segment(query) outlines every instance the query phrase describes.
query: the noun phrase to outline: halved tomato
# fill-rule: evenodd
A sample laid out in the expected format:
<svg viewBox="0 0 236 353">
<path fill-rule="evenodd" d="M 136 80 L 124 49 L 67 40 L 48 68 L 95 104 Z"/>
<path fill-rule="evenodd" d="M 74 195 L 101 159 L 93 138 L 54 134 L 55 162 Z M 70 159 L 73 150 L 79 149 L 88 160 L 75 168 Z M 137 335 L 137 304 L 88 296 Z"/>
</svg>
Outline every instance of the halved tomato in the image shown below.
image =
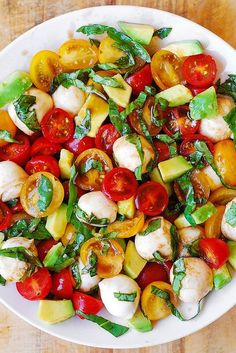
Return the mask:
<svg viewBox="0 0 236 353">
<path fill-rule="evenodd" d="M 12 219 L 12 213 L 9 207 L 4 203 L 0 200 L 0 231 L 5 230 L 10 227 Z"/>
<path fill-rule="evenodd" d="M 51 142 L 46 139 L 45 137 L 41 136 L 34 141 L 31 147 L 31 155 L 32 157 L 36 155 L 53 155 L 59 152 L 60 152 L 61 148 L 62 148 L 60 144 Z"/>
<path fill-rule="evenodd" d="M 107 229 L 108 233 L 112 232 L 116 232 L 118 238 L 129 238 L 135 235 L 142 230 L 145 220 L 144 214 L 141 212 L 137 212 L 134 217 L 134 218 L 121 221 L 118 220 L 108 225 Z"/>
<path fill-rule="evenodd" d="M 30 157 L 30 144 L 29 137 L 23 133 L 22 132 L 18 132 L 15 137 L 15 139 L 20 143 L 9 143 L 5 145 L 0 148 L 0 161 L 2 161 L 9 160 L 18 164 L 21 166 L 25 164 L 28 160 Z"/>
<path fill-rule="evenodd" d="M 117 130 L 113 124 L 105 124 L 100 127 L 96 135 L 95 142 L 97 148 L 102 150 L 106 152 L 109 156 L 112 156 L 113 150 L 113 145 L 116 140 L 120 137 L 120 133 Z"/>
<path fill-rule="evenodd" d="M 1 110 L 0 111 L 0 130 L 5 130 L 9 132 L 13 139 L 16 134 L 17 130 L 17 128 L 13 122 L 12 121 L 7 111 Z M 7 141 L 0 139 L 0 147 L 7 145 L 8 143 Z"/>
<path fill-rule="evenodd" d="M 74 154 L 76 156 L 77 156 L 86 150 L 90 149 L 95 147 L 95 139 L 91 137 L 87 136 L 86 136 L 81 139 L 81 140 L 74 138 L 69 139 L 69 140 L 64 143 L 64 147 Z"/>
<path fill-rule="evenodd" d="M 32 157 L 27 163 L 24 170 L 30 175 L 39 172 L 43 171 L 52 173 L 55 177 L 59 178 L 60 176 L 60 171 L 57 160 L 51 156 L 49 155 L 39 155 Z"/>
<path fill-rule="evenodd" d="M 199 243 L 199 248 L 200 256 L 208 263 L 209 267 L 214 268 L 212 269 L 217 269 L 224 265 L 227 261 L 230 255 L 229 247 L 228 246 L 226 242 L 220 239 L 212 238 L 204 238 L 206 239 L 201 239 Z"/>
<path fill-rule="evenodd" d="M 180 146 L 180 152 L 183 156 L 188 157 L 188 156 L 196 151 L 194 144 L 195 141 L 202 141 L 206 142 L 207 145 L 211 152 L 212 153 L 214 153 L 214 146 L 210 139 L 200 134 L 189 134 L 191 135 L 187 135 L 183 141 Z"/>
</svg>

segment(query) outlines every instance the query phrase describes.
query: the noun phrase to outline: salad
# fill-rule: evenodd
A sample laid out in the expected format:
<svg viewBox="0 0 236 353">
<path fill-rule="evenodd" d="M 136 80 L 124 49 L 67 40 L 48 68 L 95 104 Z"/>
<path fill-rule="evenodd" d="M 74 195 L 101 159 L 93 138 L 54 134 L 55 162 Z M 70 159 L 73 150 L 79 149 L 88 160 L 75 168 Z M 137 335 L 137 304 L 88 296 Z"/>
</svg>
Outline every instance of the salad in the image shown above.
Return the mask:
<svg viewBox="0 0 236 353">
<path fill-rule="evenodd" d="M 149 332 L 158 321 L 172 314 L 182 321 L 188 321 L 200 313 L 202 300 L 213 290 L 219 290 L 231 281 L 232 271 L 236 266 L 236 74 L 230 74 L 224 83 L 217 79 L 217 66 L 214 58 L 204 52 L 202 44 L 197 39 L 172 42 L 163 48 L 162 41 L 174 28 L 156 28 L 145 24 L 127 23 L 120 21 L 120 30 L 101 24 L 93 24 L 80 27 L 77 31 L 84 39 L 70 39 L 61 45 L 57 53 L 45 49 L 33 55 L 28 72 L 14 71 L 0 85 L 0 281 L 2 286 L 14 281 L 18 293 L 26 299 L 39 301 L 38 317 L 51 325 L 75 316 L 94 322 L 117 338 L 132 328 L 140 332 Z M 113 323 L 98 313 L 104 308 L 114 316 Z M 184 315 L 184 305 L 193 306 L 193 315 Z M 123 324 L 116 323 L 114 318 L 123 318 Z"/>
</svg>

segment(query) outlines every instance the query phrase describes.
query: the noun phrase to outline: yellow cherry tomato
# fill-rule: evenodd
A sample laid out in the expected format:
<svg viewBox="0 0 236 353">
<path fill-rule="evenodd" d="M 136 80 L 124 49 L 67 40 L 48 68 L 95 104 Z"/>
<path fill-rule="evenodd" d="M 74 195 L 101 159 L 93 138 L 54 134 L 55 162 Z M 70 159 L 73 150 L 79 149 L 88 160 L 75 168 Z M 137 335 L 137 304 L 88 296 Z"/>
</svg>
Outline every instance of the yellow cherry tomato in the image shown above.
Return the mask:
<svg viewBox="0 0 236 353">
<path fill-rule="evenodd" d="M 112 76 L 116 75 L 117 72 L 113 70 L 107 70 L 105 71 L 97 71 L 96 74 L 103 77 L 112 77 Z M 92 86 L 99 91 L 103 93 L 104 93 L 104 90 L 101 84 L 95 82 L 90 78 L 87 83 L 87 86 Z M 88 93 L 87 94 L 88 96 Z"/>
<path fill-rule="evenodd" d="M 126 56 L 125 52 L 119 49 L 114 46 L 115 42 L 114 40 L 109 37 L 105 37 L 101 42 L 99 48 L 99 52 L 98 56 L 100 64 L 101 63 L 114 63 L 122 57 Z"/>
<path fill-rule="evenodd" d="M 37 88 L 43 91 L 48 92 L 50 89 L 51 83 L 54 77 L 60 73 L 62 72 L 62 67 L 59 61 L 59 56 L 55 53 L 51 51 L 45 50 L 44 50 L 37 53 L 36 53 L 32 59 L 30 66 L 30 76 L 32 80 L 32 81 Z"/>
<path fill-rule="evenodd" d="M 195 198 L 205 200 L 205 202 L 200 202 L 202 203 L 206 203 L 210 195 L 210 188 L 206 175 L 200 170 L 195 169 L 191 174 L 191 177 L 190 177 L 192 185 L 193 185 L 194 189 Z"/>
<path fill-rule="evenodd" d="M 34 217 L 38 218 L 45 217 L 52 213 L 59 208 L 64 198 L 64 189 L 62 185 L 58 179 L 52 174 L 47 172 L 39 172 L 31 175 L 26 181 L 23 185 L 20 195 L 20 199 L 22 206 L 26 213 Z M 44 212 L 39 209 L 38 203 L 40 196 L 38 189 L 42 175 L 46 177 L 51 182 L 53 191 L 51 201 L 49 205 Z"/>
<path fill-rule="evenodd" d="M 84 190 L 96 191 L 101 190 L 102 184 L 105 174 L 113 168 L 112 162 L 106 153 L 101 150 L 95 148 L 91 148 L 81 153 L 77 158 L 75 162 L 76 167 L 78 172 L 78 176 L 76 180 L 77 185 Z M 91 168 L 87 171 L 89 163 L 94 160 L 100 163 L 97 170 L 96 168 Z"/>
<path fill-rule="evenodd" d="M 120 238 L 129 238 L 135 235 L 142 230 L 145 220 L 144 214 L 141 212 L 137 212 L 133 219 L 127 219 L 123 221 L 116 221 L 111 224 L 108 225 L 107 229 L 108 233 L 112 232 L 116 232 L 118 233 L 117 237 Z"/>
<path fill-rule="evenodd" d="M 76 236 L 76 231 L 75 227 L 71 224 L 69 224 L 71 223 L 67 224 L 65 232 L 61 239 L 62 244 L 65 246 L 72 244 L 75 240 Z"/>
<path fill-rule="evenodd" d="M 233 186 L 236 186 L 236 151 L 234 143 L 232 140 L 224 140 L 215 144 L 214 157 L 215 163 L 225 182 Z"/>
<path fill-rule="evenodd" d="M 222 205 L 226 205 L 229 202 L 234 198 L 236 197 L 236 190 L 226 188 L 222 186 L 223 187 L 218 188 L 217 190 L 213 191 L 209 199 L 209 201 L 213 203 L 214 204 Z"/>
<path fill-rule="evenodd" d="M 221 235 L 221 224 L 225 210 L 225 206 L 221 205 L 222 206 L 216 206 L 217 212 L 212 216 L 205 222 L 205 236 L 208 238 L 219 238 Z"/>
<path fill-rule="evenodd" d="M 17 127 L 15 125 L 12 121 L 7 111 L 1 110 L 0 111 L 0 130 L 5 130 L 9 132 L 14 139 L 14 137 L 17 131 Z M 0 147 L 4 146 L 8 144 L 9 143 L 1 139 L 0 140 Z"/>
<path fill-rule="evenodd" d="M 168 316 L 171 314 L 171 311 L 167 305 L 164 299 L 162 299 L 155 295 L 151 293 L 152 286 L 154 286 L 161 290 L 165 291 L 170 295 L 170 299 L 172 303 L 176 306 L 178 302 L 177 296 L 174 293 L 170 284 L 160 281 L 155 281 L 157 282 L 153 282 L 146 287 L 142 293 L 141 302 L 142 309 L 145 315 L 151 320 L 159 320 Z"/>
<path fill-rule="evenodd" d="M 106 240 L 106 244 L 102 239 L 91 238 L 84 243 L 81 248 L 80 254 L 82 262 L 86 265 L 88 264 L 90 256 L 92 252 L 96 255 L 97 259 L 97 263 L 96 270 L 99 277 L 104 278 L 114 277 L 120 273 L 122 269 L 124 258 L 124 251 L 121 246 L 117 241 L 113 240 Z M 108 244 L 108 250 L 103 254 L 104 243 L 106 247 Z"/>
<path fill-rule="evenodd" d="M 60 62 L 63 68 L 70 71 L 92 67 L 97 63 L 98 59 L 98 50 L 96 46 L 92 44 L 88 40 L 76 39 L 70 39 L 61 45 L 58 52 L 60 58 Z"/>
<path fill-rule="evenodd" d="M 144 45 L 145 50 L 146 49 L 150 56 L 153 56 L 159 49 L 160 51 L 160 40 L 158 36 L 153 36 L 149 44 L 148 45 Z"/>
<path fill-rule="evenodd" d="M 176 85 L 181 82 L 181 68 L 182 62 L 175 54 L 163 49 L 156 52 L 152 58 L 151 65 L 151 71 L 154 79 L 157 85 L 163 90 Z"/>
</svg>

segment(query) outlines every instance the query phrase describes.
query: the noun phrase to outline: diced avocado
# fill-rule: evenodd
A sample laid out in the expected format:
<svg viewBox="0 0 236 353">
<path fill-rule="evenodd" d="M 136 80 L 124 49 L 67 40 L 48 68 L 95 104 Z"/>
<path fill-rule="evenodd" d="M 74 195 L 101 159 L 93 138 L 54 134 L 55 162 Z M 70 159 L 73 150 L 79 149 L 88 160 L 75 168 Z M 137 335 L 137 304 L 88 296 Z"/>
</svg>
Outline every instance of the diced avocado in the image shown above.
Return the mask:
<svg viewBox="0 0 236 353">
<path fill-rule="evenodd" d="M 66 215 L 67 209 L 67 205 L 63 203 L 59 208 L 47 217 L 46 226 L 46 228 L 55 240 L 58 241 L 64 234 L 66 229 L 67 223 L 67 219 Z"/>
<path fill-rule="evenodd" d="M 0 108 L 13 101 L 20 97 L 22 94 L 32 86 L 32 82 L 30 76 L 27 72 L 21 71 L 16 71 L 12 73 L 4 80 L 5 81 L 0 82 Z"/>
<path fill-rule="evenodd" d="M 53 324 L 58 323 L 66 320 L 74 316 L 75 315 L 75 311 L 71 300 L 41 300 L 39 301 L 38 314 L 38 318 L 43 321 L 48 322 L 46 323 Z"/>
<path fill-rule="evenodd" d="M 132 91 L 132 89 L 126 82 L 120 74 L 116 74 L 118 75 L 112 76 L 124 87 L 122 88 L 117 88 L 103 85 L 104 90 L 107 94 L 115 103 L 124 108 L 126 108 L 129 103 Z"/>
<path fill-rule="evenodd" d="M 164 48 L 163 49 L 167 50 L 175 54 L 179 57 L 183 57 L 187 56 L 200 54 L 203 53 L 204 50 L 202 44 L 197 40 L 184 40 L 182 41 L 178 41 L 171 43 Z"/>
<path fill-rule="evenodd" d="M 139 43 L 143 45 L 148 45 L 150 42 L 154 32 L 154 27 L 150 26 L 151 25 L 133 23 L 129 23 L 121 21 L 118 22 L 120 29 L 131 38 Z"/>
<path fill-rule="evenodd" d="M 43 261 L 44 266 L 50 268 L 52 268 L 58 260 L 62 255 L 65 249 L 61 242 L 59 242 L 59 243 L 53 246 L 48 252 L 46 256 Z"/>
<path fill-rule="evenodd" d="M 183 85 L 179 84 L 162 91 L 156 95 L 156 98 L 160 98 L 160 97 L 165 99 L 169 102 L 169 106 L 172 107 L 174 107 L 188 103 L 193 97 L 191 91 L 186 87 Z"/>
<path fill-rule="evenodd" d="M 105 100 L 94 94 L 90 94 L 87 98 L 84 104 L 78 114 L 75 118 L 76 125 L 80 125 L 84 119 L 86 115 L 86 112 L 87 108 L 90 112 L 91 116 L 91 128 L 88 134 L 86 134 L 90 137 L 95 137 L 99 128 L 107 117 L 109 112 L 109 108 L 108 104 Z"/>
<path fill-rule="evenodd" d="M 195 120 L 198 120 L 206 118 L 212 118 L 216 116 L 218 112 L 218 108 L 216 92 L 214 87 L 213 86 L 195 96 L 191 101 L 189 105 L 191 118 Z"/>
<path fill-rule="evenodd" d="M 115 240 L 118 244 L 119 242 L 119 244 L 122 248 L 125 253 L 126 249 L 126 242 L 124 238 L 115 238 Z"/>
<path fill-rule="evenodd" d="M 176 156 L 172 158 L 171 159 L 160 162 L 158 165 L 159 171 L 160 169 L 161 176 L 164 182 L 171 182 L 182 175 L 188 171 L 192 169 L 192 165 L 182 156 Z"/>
<path fill-rule="evenodd" d="M 217 210 L 214 205 L 210 202 L 209 202 L 204 205 L 196 209 L 192 214 L 192 216 L 196 224 L 201 224 L 203 223 L 213 215 L 217 212 Z M 177 228 L 179 228 L 179 229 L 191 226 L 190 224 L 185 217 L 184 214 L 181 214 L 174 222 Z"/>
<path fill-rule="evenodd" d="M 236 241 L 231 241 L 231 240 L 227 242 L 228 248 L 229 246 L 230 254 L 229 258 L 228 260 L 230 264 L 233 268 L 235 271 L 236 269 Z"/>
<path fill-rule="evenodd" d="M 140 273 L 146 264 L 148 262 L 140 256 L 137 251 L 135 245 L 133 241 L 129 240 L 127 246 L 125 254 L 124 266 L 124 270 L 127 275 L 134 279 L 137 278 Z"/>
<path fill-rule="evenodd" d="M 138 332 L 142 332 L 142 333 L 150 331 L 153 329 L 151 321 L 145 316 L 139 307 L 138 308 L 136 312 L 132 318 L 128 320 L 128 326 L 138 331 Z"/>
<path fill-rule="evenodd" d="M 226 264 L 223 265 L 223 266 L 218 269 L 214 270 L 213 271 L 214 278 L 213 276 L 214 287 L 217 291 L 218 290 L 222 288 L 229 283 L 232 279 L 231 275 Z"/>
<path fill-rule="evenodd" d="M 149 175 L 151 180 L 159 183 L 164 186 L 169 196 L 171 196 L 172 192 L 171 184 L 169 183 L 164 183 L 159 170 L 156 166 Z"/>
<path fill-rule="evenodd" d="M 64 179 L 70 179 L 70 173 L 73 162 L 74 157 L 73 153 L 65 149 L 61 149 L 60 154 L 59 165 L 61 176 Z"/>
<path fill-rule="evenodd" d="M 136 210 L 134 200 L 134 196 L 132 196 L 132 197 L 126 200 L 118 201 L 117 205 L 118 207 L 118 213 L 124 215 L 126 218 L 131 219 L 133 218 Z"/>
</svg>

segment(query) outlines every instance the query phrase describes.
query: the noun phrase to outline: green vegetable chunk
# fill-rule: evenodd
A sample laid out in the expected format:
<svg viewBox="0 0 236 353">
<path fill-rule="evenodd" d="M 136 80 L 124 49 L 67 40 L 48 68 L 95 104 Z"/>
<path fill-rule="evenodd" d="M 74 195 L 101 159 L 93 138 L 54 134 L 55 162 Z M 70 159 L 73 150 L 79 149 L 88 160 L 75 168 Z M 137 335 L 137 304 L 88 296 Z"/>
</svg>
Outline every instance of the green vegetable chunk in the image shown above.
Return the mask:
<svg viewBox="0 0 236 353">
<path fill-rule="evenodd" d="M 53 186 L 51 182 L 45 175 L 41 175 L 39 184 L 38 189 L 39 199 L 37 204 L 40 211 L 44 212 L 47 209 L 50 204 L 52 200 L 53 194 Z"/>
<path fill-rule="evenodd" d="M 133 302 L 134 302 L 136 297 L 137 297 L 137 293 L 136 291 L 132 293 L 130 293 L 114 292 L 114 296 L 118 301 Z"/>
<path fill-rule="evenodd" d="M 119 21 L 118 23 L 120 28 L 129 36 L 134 40 L 143 45 L 148 45 L 150 42 L 154 32 L 154 28 L 152 26 L 144 24 L 130 23 Z"/>
<path fill-rule="evenodd" d="M 198 120 L 206 118 L 212 118 L 216 116 L 218 112 L 217 98 L 215 89 L 213 86 L 195 96 L 191 101 L 189 105 L 191 118 L 195 120 Z"/>
<path fill-rule="evenodd" d="M 40 130 L 39 122 L 38 122 L 35 109 L 31 109 L 36 102 L 36 98 L 35 96 L 27 95 L 21 95 L 17 100 L 13 102 L 13 104 L 15 108 L 16 113 L 19 119 L 26 125 L 28 129 L 34 132 L 36 132 Z"/>
<path fill-rule="evenodd" d="M 236 74 L 230 74 L 229 73 L 228 78 L 224 83 L 220 83 L 220 79 L 217 83 L 218 85 L 218 90 L 217 88 L 218 93 L 231 96 L 234 100 L 236 103 Z"/>
</svg>

